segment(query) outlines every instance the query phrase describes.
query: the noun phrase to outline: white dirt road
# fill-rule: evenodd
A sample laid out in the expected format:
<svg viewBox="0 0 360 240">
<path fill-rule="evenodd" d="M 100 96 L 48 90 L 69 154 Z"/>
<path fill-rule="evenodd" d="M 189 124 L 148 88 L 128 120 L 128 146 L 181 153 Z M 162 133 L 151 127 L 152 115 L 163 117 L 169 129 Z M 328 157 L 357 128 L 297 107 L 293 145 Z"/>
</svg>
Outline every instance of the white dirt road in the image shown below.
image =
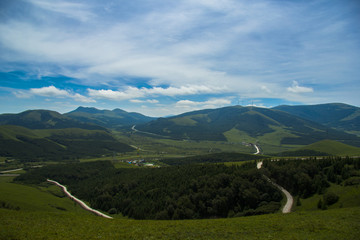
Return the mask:
<svg viewBox="0 0 360 240">
<path fill-rule="evenodd" d="M 280 190 L 284 193 L 287 199 L 287 201 L 284 207 L 283 208 L 282 213 L 290 213 L 293 203 L 293 198 L 291 194 L 285 189 L 279 185 L 272 181 L 267 176 L 263 175 L 266 179 Z M 257 163 L 257 169 L 260 169 L 262 166 L 263 161 L 261 161 Z"/>
<path fill-rule="evenodd" d="M 59 183 L 53 180 L 47 179 L 48 182 L 55 184 L 60 187 L 61 187 L 65 194 L 71 199 L 76 202 L 83 208 L 86 210 L 91 212 L 99 216 L 106 218 L 112 219 L 112 217 L 102 213 L 100 211 L 93 209 L 88 206 L 82 201 L 74 196 L 67 190 L 66 186 L 62 185 Z"/>
</svg>

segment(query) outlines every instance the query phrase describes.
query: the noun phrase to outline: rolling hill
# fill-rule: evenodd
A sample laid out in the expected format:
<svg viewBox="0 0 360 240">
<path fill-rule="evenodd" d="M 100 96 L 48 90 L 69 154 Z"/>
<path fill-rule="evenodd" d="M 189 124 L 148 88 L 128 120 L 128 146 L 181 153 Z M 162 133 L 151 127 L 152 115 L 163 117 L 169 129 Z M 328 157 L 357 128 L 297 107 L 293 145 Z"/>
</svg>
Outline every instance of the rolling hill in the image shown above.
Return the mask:
<svg viewBox="0 0 360 240">
<path fill-rule="evenodd" d="M 155 119 L 154 118 L 148 117 L 138 113 L 130 113 L 120 109 L 115 109 L 111 111 L 109 110 L 101 110 L 94 108 L 80 107 L 75 110 L 68 113 L 64 114 L 64 116 L 83 122 L 88 123 L 92 123 L 104 127 L 114 129 L 126 126 L 145 123 Z"/>
<path fill-rule="evenodd" d="M 357 136 L 336 130 L 322 125 L 318 123 L 301 118 L 279 110 L 253 107 L 232 106 L 218 109 L 210 109 L 191 112 L 168 118 L 160 118 L 145 124 L 135 126 L 137 130 L 178 139 L 199 140 L 228 141 L 234 142 L 249 141 L 253 142 L 258 141 L 271 144 L 307 145 L 324 139 L 328 139 L 340 141 L 351 145 L 360 146 L 360 140 Z"/>
<path fill-rule="evenodd" d="M 93 156 L 100 156 L 106 154 L 113 154 L 113 152 L 124 152 L 133 151 L 134 149 L 128 145 L 118 141 L 108 132 L 101 130 L 91 130 L 75 128 L 59 129 L 52 129 L 32 130 L 20 126 L 8 125 L 0 126 L 0 156 L 6 157 L 10 157 L 24 161 L 52 161 L 75 160 L 79 158 Z"/>
<path fill-rule="evenodd" d="M 350 156 L 355 155 L 359 156 L 360 154 L 360 148 L 358 147 L 351 146 L 343 143 L 331 140 L 324 140 L 309 145 L 305 147 L 302 148 L 305 149 L 313 150 L 321 152 L 325 152 L 332 155 L 343 156 Z"/>
<path fill-rule="evenodd" d="M 293 115 L 319 123 L 342 131 L 346 131 L 350 133 L 356 134 L 360 137 L 360 108 L 353 106 L 341 103 L 330 103 L 328 104 L 308 105 L 290 106 L 286 105 L 278 106 L 272 109 L 284 111 Z"/>
<path fill-rule="evenodd" d="M 360 156 L 360 148 L 358 147 L 351 146 L 340 142 L 331 140 L 321 140 L 323 141 L 316 142 L 292 151 L 288 151 L 277 154 L 277 155 L 282 156 L 325 156 L 329 155 L 338 156 Z"/>
<path fill-rule="evenodd" d="M 15 114 L 0 114 L 0 125 L 15 125 L 20 126 L 31 129 L 53 129 L 74 128 L 78 128 L 92 130 L 105 130 L 105 128 L 99 126 L 94 124 L 81 122 L 67 117 L 57 112 L 48 110 L 29 110 L 21 113 Z"/>
</svg>

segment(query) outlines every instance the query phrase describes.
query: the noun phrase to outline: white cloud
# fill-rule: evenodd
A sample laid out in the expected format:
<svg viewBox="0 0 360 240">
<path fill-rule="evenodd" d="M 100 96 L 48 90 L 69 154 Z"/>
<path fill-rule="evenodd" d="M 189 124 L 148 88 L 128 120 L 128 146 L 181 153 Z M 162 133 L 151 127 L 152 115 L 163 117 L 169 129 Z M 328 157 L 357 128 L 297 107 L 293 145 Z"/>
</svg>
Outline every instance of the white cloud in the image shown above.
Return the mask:
<svg viewBox="0 0 360 240">
<path fill-rule="evenodd" d="M 196 109 L 207 108 L 216 108 L 224 106 L 229 105 L 231 104 L 231 100 L 227 99 L 219 98 L 214 98 L 206 101 L 198 101 L 184 100 L 180 100 L 174 105 L 178 108 L 182 108 L 194 110 Z"/>
<path fill-rule="evenodd" d="M 314 3 L 293 1 L 280 2 L 263 0 L 255 1 L 218 0 L 148 1 L 144 4 L 141 0 L 120 2 L 115 0 L 105 4 L 98 1 L 27 0 L 15 2 L 13 10 L 26 9 L 21 13 L 13 14 L 7 9 L 3 10 L 5 20 L 0 22 L 0 70 L 9 67 L 13 71 L 35 72 L 37 68 L 42 72 L 48 67 L 53 70 L 45 75 L 62 75 L 74 78 L 72 82 L 88 87 L 89 98 L 66 90 L 42 89 L 38 94 L 54 94 L 60 97 L 69 97 L 78 101 L 94 101 L 90 98 L 117 100 L 132 100 L 160 96 L 179 96 L 226 93 L 253 98 L 284 98 L 288 100 L 301 102 L 317 100 L 314 95 L 305 97 L 301 93 L 311 93 L 315 90 L 307 85 L 317 83 L 317 95 L 328 96 L 325 92 L 329 85 L 336 83 L 339 95 L 333 94 L 330 101 L 337 101 L 345 90 L 345 85 L 358 86 L 359 66 L 359 32 L 350 29 L 356 29 L 355 19 L 351 4 L 334 3 L 331 7 L 323 1 Z M 15 95 L 23 98 L 35 93 L 18 90 Z M 140 78 L 151 88 L 127 87 L 136 86 Z M 296 81 L 289 88 L 288 79 L 298 80 L 302 86 Z M 351 99 L 357 99 L 359 95 L 353 94 Z M 107 90 L 106 86 L 120 90 Z M 171 86 L 166 88 L 157 86 Z"/>
<path fill-rule="evenodd" d="M 51 97 L 69 97 L 70 95 L 70 93 L 65 90 L 62 90 L 57 88 L 53 86 L 48 86 L 50 87 L 35 88 L 31 88 L 29 91 L 31 94 L 40 96 Z"/>
<path fill-rule="evenodd" d="M 223 107 L 231 105 L 231 98 L 211 98 L 205 101 L 193 101 L 185 99 L 177 101 L 176 103 L 168 104 L 155 104 L 151 107 L 144 105 L 137 107 L 130 107 L 127 111 L 137 111 L 149 116 L 157 117 L 161 117 L 173 115 L 181 114 L 185 112 L 193 111 L 202 109 L 207 108 L 207 109 Z M 139 101 L 135 101 L 136 103 L 140 103 Z M 132 102 L 134 100 L 129 100 Z"/>
<path fill-rule="evenodd" d="M 300 86 L 299 85 L 297 81 L 293 81 L 293 82 L 292 86 L 287 88 L 287 91 L 294 93 L 310 93 L 314 91 L 313 88 L 308 87 L 304 87 Z"/>
<path fill-rule="evenodd" d="M 130 102 L 135 103 L 150 103 L 154 104 L 159 103 L 159 101 L 155 99 L 142 100 L 136 99 L 131 99 Z"/>
<path fill-rule="evenodd" d="M 33 96 L 51 97 L 58 98 L 70 98 L 78 102 L 89 103 L 97 102 L 96 101 L 92 99 L 82 95 L 78 93 L 73 93 L 66 90 L 59 89 L 53 86 L 47 86 L 49 87 L 36 88 L 32 88 L 28 90 L 17 90 L 13 91 L 13 93 L 16 97 L 21 98 L 29 98 Z"/>
<path fill-rule="evenodd" d="M 131 99 L 130 102 L 135 103 L 143 103 L 146 101 L 142 100 L 136 99 Z"/>
<path fill-rule="evenodd" d="M 98 90 L 92 89 L 88 89 L 89 96 L 100 99 L 120 100 L 135 99 L 131 102 L 141 102 L 136 98 L 141 98 L 149 96 L 172 96 L 170 97 L 186 95 L 207 94 L 211 93 L 213 94 L 220 93 L 224 91 L 224 89 L 218 88 L 213 88 L 205 86 L 199 86 L 195 85 L 193 86 L 182 86 L 178 88 L 176 87 L 171 87 L 165 88 L 161 87 L 145 88 L 128 87 L 124 90 L 118 90 L 118 91 L 102 89 Z"/>
<path fill-rule="evenodd" d="M 125 91 L 117 91 L 102 89 L 99 90 L 91 89 L 90 88 L 87 90 L 90 97 L 101 99 L 118 100 L 124 100 L 144 97 L 145 95 L 144 93 L 140 91 L 140 89 L 132 87 L 128 87 Z"/>
</svg>

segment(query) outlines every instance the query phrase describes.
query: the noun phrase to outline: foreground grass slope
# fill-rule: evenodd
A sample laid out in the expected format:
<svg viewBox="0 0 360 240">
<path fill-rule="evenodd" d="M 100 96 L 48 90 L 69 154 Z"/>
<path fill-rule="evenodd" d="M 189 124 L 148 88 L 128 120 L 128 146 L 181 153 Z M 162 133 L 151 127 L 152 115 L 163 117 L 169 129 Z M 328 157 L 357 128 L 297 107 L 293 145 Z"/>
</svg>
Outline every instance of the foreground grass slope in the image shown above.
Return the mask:
<svg viewBox="0 0 360 240">
<path fill-rule="evenodd" d="M 14 207 L 18 207 L 18 211 L 11 208 L 0 208 L 0 239 L 357 239 L 360 234 L 360 207 L 353 207 L 359 204 L 343 204 L 343 208 L 313 211 L 301 211 L 288 214 L 272 214 L 248 217 L 221 219 L 187 220 L 166 221 L 121 219 L 116 217 L 111 220 L 98 217 L 86 212 L 63 195 L 56 187 L 51 185 L 35 186 L 28 186 L 11 183 L 12 177 L 0 177 L 0 202 L 6 202 Z M 308 205 L 302 199 L 303 206 Z M 340 189 L 336 191 L 340 195 Z"/>
<path fill-rule="evenodd" d="M 59 188 L 54 185 L 35 186 L 31 186 L 19 184 L 11 183 L 13 177 L 6 177 L 0 176 L 0 201 L 1 205 L 0 209 L 12 209 L 12 212 L 18 212 L 25 215 L 25 212 L 42 212 L 46 213 L 55 212 L 72 212 L 78 214 L 91 215 L 87 212 L 80 207 L 74 204 L 70 199 L 66 198 L 64 193 Z"/>
<path fill-rule="evenodd" d="M 293 213 L 284 215 L 276 214 L 228 219 L 167 221 L 114 219 L 110 220 L 92 216 L 86 216 L 68 212 L 23 212 L 4 209 L 0 209 L 0 226 L 0 239 L 358 239 L 360 232 L 360 208 L 344 208 L 324 211 Z"/>
</svg>

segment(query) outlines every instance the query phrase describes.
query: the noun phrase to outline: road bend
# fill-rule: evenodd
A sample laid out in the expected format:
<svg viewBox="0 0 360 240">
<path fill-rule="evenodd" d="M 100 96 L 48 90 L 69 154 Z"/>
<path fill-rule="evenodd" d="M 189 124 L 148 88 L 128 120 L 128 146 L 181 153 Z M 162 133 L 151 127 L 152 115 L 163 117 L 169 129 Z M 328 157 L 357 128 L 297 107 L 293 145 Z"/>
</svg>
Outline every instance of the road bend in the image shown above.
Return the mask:
<svg viewBox="0 0 360 240">
<path fill-rule="evenodd" d="M 291 194 L 285 189 L 281 186 L 272 181 L 271 180 L 271 179 L 264 175 L 263 175 L 265 179 L 275 186 L 281 191 L 284 193 L 287 199 L 287 201 L 282 210 L 282 213 L 290 213 L 293 203 L 293 198 Z M 263 161 L 261 161 L 257 163 L 257 169 L 260 169 L 262 166 Z"/>
<path fill-rule="evenodd" d="M 74 196 L 67 190 L 66 186 L 63 185 L 53 180 L 47 179 L 47 181 L 56 185 L 59 186 L 68 197 L 77 203 L 84 209 L 95 214 L 96 215 L 100 216 L 105 218 L 112 219 L 112 217 L 102 213 L 100 211 L 93 209 L 88 206 L 82 201 Z"/>
<path fill-rule="evenodd" d="M 253 154 L 256 155 L 260 153 L 260 148 L 255 144 L 253 144 L 254 148 L 255 146 L 256 152 Z"/>
</svg>

